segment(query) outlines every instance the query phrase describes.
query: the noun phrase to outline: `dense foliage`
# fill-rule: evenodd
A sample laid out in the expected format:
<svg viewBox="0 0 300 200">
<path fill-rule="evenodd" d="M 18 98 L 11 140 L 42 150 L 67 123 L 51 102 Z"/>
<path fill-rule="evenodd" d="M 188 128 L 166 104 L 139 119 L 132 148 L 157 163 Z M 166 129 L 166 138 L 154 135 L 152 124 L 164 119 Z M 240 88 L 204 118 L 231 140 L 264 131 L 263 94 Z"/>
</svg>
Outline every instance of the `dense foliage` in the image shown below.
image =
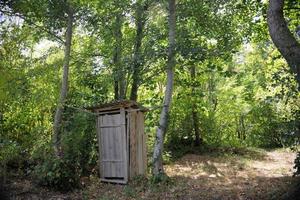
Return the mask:
<svg viewBox="0 0 300 200">
<path fill-rule="evenodd" d="M 125 97 L 130 98 L 133 87 L 137 87 L 138 102 L 152 109 L 146 116 L 146 132 L 148 136 L 149 156 L 152 151 L 163 95 L 166 76 L 164 72 L 167 55 L 167 10 L 165 1 L 138 0 L 134 1 L 70 1 L 75 13 L 75 18 L 70 61 L 69 90 L 63 111 L 61 131 L 62 135 L 61 140 L 62 158 L 57 158 L 52 152 L 52 126 L 59 95 L 64 53 L 64 38 L 66 27 L 66 17 L 64 7 L 57 1 L 41 1 L 22 1 L 18 5 L 11 1 L 0 2 L 0 155 L 0 167 L 4 168 L 9 167 L 23 170 L 24 174 L 36 176 L 41 184 L 54 186 L 58 189 L 69 189 L 80 186 L 80 177 L 97 171 L 97 147 L 94 115 L 85 111 L 85 107 L 111 101 L 124 93 Z M 270 41 L 265 20 L 265 4 L 259 1 L 214 0 L 210 1 L 182 0 L 177 3 L 176 69 L 173 98 L 166 138 L 165 158 L 169 158 L 185 148 L 194 149 L 206 146 L 244 147 L 246 146 L 269 147 L 295 146 L 299 144 L 299 132 L 300 98 L 296 82 L 285 61 Z M 291 29 L 295 29 L 300 16 L 290 11 L 288 15 Z M 142 34 L 137 38 L 138 20 L 142 20 Z M 299 153 L 296 161 L 297 175 L 300 172 Z M 200 147 L 195 143 L 196 137 L 200 137 Z M 132 85 L 137 80 L 137 86 Z"/>
</svg>

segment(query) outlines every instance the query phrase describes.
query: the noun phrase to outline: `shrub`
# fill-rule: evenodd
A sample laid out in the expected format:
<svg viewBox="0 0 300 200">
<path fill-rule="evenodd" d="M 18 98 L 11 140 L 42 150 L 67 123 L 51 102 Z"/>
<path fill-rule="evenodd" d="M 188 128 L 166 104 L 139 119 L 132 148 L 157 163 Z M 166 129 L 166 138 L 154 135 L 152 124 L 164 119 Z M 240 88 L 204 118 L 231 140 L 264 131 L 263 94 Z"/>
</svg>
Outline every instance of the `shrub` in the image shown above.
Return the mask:
<svg viewBox="0 0 300 200">
<path fill-rule="evenodd" d="M 294 169 L 296 169 L 295 173 L 294 171 L 294 176 L 299 176 L 300 174 L 300 152 L 298 152 L 295 160 L 295 164 Z"/>
<path fill-rule="evenodd" d="M 41 165 L 37 165 L 35 169 L 35 174 L 37 178 L 39 184 L 46 186 L 52 187 L 58 190 L 65 191 L 71 190 L 80 186 L 80 180 L 81 170 L 79 164 L 70 160 L 60 159 L 61 158 L 56 158 L 53 156 L 44 161 Z"/>
<path fill-rule="evenodd" d="M 52 148 L 48 143 L 48 151 L 44 152 L 44 156 L 39 157 L 40 164 L 37 165 L 35 169 L 35 174 L 40 185 L 52 187 L 58 190 L 67 191 L 80 186 L 80 176 L 88 176 L 97 164 L 97 143 L 95 129 L 94 125 L 95 121 L 94 117 L 83 113 L 67 110 L 64 114 L 64 118 L 65 120 L 62 129 L 63 134 L 61 140 L 62 157 L 58 158 L 51 153 Z"/>
</svg>

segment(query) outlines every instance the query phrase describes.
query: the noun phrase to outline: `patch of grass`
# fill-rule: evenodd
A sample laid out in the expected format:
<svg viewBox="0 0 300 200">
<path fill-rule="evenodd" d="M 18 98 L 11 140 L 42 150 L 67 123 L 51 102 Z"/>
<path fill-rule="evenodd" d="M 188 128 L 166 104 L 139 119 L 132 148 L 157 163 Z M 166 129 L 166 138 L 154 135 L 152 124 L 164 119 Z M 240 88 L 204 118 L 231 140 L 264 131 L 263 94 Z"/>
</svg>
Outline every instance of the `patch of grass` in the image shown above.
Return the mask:
<svg viewBox="0 0 300 200">
<path fill-rule="evenodd" d="M 87 191 L 83 191 L 82 194 L 82 199 L 84 200 L 88 200 L 89 199 L 88 196 L 88 192 Z"/>
<path fill-rule="evenodd" d="M 164 156 L 164 164 L 169 164 L 179 159 L 185 155 L 188 154 L 202 154 L 208 152 L 210 152 L 211 147 L 205 144 L 200 145 L 200 146 L 187 145 L 183 145 L 177 144 L 179 145 L 170 146 L 168 147 L 167 145 L 166 150 Z"/>
<path fill-rule="evenodd" d="M 139 176 L 135 176 L 130 182 L 130 186 L 135 188 L 136 190 L 136 192 L 142 192 L 146 191 L 149 185 L 149 181 L 146 176 L 141 176 L 141 175 Z"/>
<path fill-rule="evenodd" d="M 240 147 L 228 147 L 220 146 L 222 147 L 211 146 L 204 144 L 203 144 L 198 147 L 190 146 L 186 145 L 186 146 L 179 145 L 174 148 L 167 148 L 167 152 L 164 156 L 164 162 L 165 164 L 169 164 L 179 159 L 185 155 L 187 154 L 206 155 L 217 158 L 224 157 L 238 157 L 243 159 L 258 160 L 265 160 L 266 158 L 266 150 L 258 148 Z"/>
<path fill-rule="evenodd" d="M 151 177 L 150 182 L 152 184 L 160 184 L 158 183 L 168 184 L 172 181 L 171 180 L 165 173 L 161 173 L 157 175 Z"/>
<path fill-rule="evenodd" d="M 99 197 L 98 200 L 111 200 L 113 199 L 106 196 L 102 196 L 104 197 Z"/>
<path fill-rule="evenodd" d="M 123 191 L 124 191 L 126 197 L 131 197 L 132 198 L 136 197 L 137 193 L 135 188 L 128 185 L 125 186 Z"/>
<path fill-rule="evenodd" d="M 172 179 L 164 173 L 162 173 L 156 176 L 152 176 L 149 181 L 149 187 L 148 185 L 149 190 L 153 193 L 162 193 L 169 190 L 167 189 L 175 184 L 175 183 L 173 179 Z"/>
</svg>

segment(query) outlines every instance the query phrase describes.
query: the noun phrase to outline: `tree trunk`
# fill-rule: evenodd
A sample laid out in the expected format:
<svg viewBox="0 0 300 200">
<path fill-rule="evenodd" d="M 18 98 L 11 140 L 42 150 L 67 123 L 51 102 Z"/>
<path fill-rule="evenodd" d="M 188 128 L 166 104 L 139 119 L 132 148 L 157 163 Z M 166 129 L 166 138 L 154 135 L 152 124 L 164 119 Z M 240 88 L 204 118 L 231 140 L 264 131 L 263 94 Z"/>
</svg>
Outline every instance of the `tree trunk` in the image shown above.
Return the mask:
<svg viewBox="0 0 300 200">
<path fill-rule="evenodd" d="M 200 130 L 199 121 L 198 117 L 197 112 L 193 106 L 192 115 L 193 119 L 193 123 L 195 134 L 195 146 L 199 146 L 202 142 L 202 139 Z"/>
<path fill-rule="evenodd" d="M 241 137 L 240 129 L 239 116 L 235 116 L 236 128 L 237 138 L 240 139 Z"/>
<path fill-rule="evenodd" d="M 119 99 L 119 84 L 117 76 L 117 72 L 115 72 L 114 75 L 114 99 L 117 100 Z"/>
<path fill-rule="evenodd" d="M 246 131 L 244 119 L 244 117 L 246 116 L 242 115 L 240 117 L 241 130 L 241 134 L 242 138 L 240 139 L 245 140 L 246 138 Z"/>
<path fill-rule="evenodd" d="M 125 91 L 126 85 L 124 65 L 122 63 L 122 36 L 123 38 L 122 31 L 122 14 L 121 12 L 116 15 L 116 19 L 114 27 L 114 32 L 115 44 L 113 60 L 114 70 L 114 90 L 115 94 L 114 96 L 116 100 L 125 99 Z"/>
<path fill-rule="evenodd" d="M 147 10 L 148 6 L 141 3 L 141 1 L 137 1 L 136 16 L 136 33 L 134 49 L 133 64 L 133 71 L 131 91 L 130 95 L 130 99 L 136 101 L 138 96 L 137 94 L 140 81 L 140 75 L 142 59 L 141 46 L 143 37 L 143 33 L 145 22 L 145 11 Z"/>
<path fill-rule="evenodd" d="M 267 21 L 269 29 L 269 32 L 273 42 L 287 62 L 292 72 L 295 73 L 299 91 L 300 91 L 300 45 L 294 37 L 288 28 L 287 23 L 284 18 L 283 8 L 284 6 L 284 0 L 269 0 L 269 6 L 267 14 Z"/>
<path fill-rule="evenodd" d="M 167 72 L 167 81 L 163 106 L 160 117 L 159 125 L 156 132 L 156 138 L 153 155 L 153 175 L 156 176 L 160 174 L 164 173 L 162 155 L 163 151 L 164 137 L 168 122 L 168 115 L 172 97 L 173 85 L 174 73 L 174 69 L 176 64 L 175 57 L 175 31 L 176 27 L 175 4 L 175 0 L 169 0 L 169 47 L 168 51 Z"/>
<path fill-rule="evenodd" d="M 196 103 L 194 99 L 193 98 L 192 105 L 192 111 L 193 125 L 195 133 L 195 146 L 199 146 L 200 145 L 202 141 L 200 128 L 199 123 L 198 115 L 196 107 Z M 195 84 L 196 74 L 196 70 L 195 65 L 193 65 L 191 66 L 191 70 L 192 88 L 192 97 L 196 98 Z"/>
<path fill-rule="evenodd" d="M 64 56 L 63 71 L 62 84 L 60 93 L 60 97 L 58 103 L 55 115 L 53 129 L 53 146 L 56 156 L 60 156 L 60 146 L 61 132 L 60 127 L 61 129 L 62 114 L 68 91 L 68 81 L 69 67 L 70 59 L 71 43 L 72 39 L 73 23 L 74 18 L 73 14 L 73 10 L 70 6 L 68 9 L 68 17 L 66 33 L 66 38 Z"/>
</svg>

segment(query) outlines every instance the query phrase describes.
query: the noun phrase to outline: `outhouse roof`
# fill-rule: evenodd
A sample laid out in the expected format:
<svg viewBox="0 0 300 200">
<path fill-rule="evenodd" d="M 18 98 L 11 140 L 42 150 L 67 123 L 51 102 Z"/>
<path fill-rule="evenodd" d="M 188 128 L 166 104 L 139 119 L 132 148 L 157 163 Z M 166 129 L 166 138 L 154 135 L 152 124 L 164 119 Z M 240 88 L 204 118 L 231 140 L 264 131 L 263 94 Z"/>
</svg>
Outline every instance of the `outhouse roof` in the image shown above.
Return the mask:
<svg viewBox="0 0 300 200">
<path fill-rule="evenodd" d="M 129 108 L 138 109 L 144 112 L 148 110 L 148 109 L 140 105 L 136 102 L 131 100 L 117 100 L 119 101 L 115 101 L 107 103 L 97 105 L 90 107 L 86 108 L 95 112 L 100 112 L 114 110 L 122 108 Z"/>
</svg>

